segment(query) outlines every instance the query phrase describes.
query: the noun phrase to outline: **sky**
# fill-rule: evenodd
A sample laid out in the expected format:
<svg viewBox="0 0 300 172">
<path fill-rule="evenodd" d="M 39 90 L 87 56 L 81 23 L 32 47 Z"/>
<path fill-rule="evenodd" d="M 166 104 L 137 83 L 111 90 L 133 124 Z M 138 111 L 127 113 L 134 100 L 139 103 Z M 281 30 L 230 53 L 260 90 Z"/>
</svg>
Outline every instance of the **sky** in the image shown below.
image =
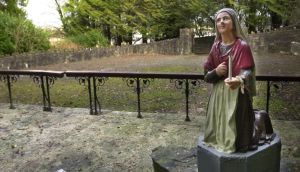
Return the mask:
<svg viewBox="0 0 300 172">
<path fill-rule="evenodd" d="M 50 27 L 60 27 L 61 25 L 61 23 L 58 12 L 56 10 L 55 0 L 29 0 L 27 7 L 25 9 L 27 13 L 27 18 L 31 20 L 32 20 L 35 25 L 43 28 Z"/>
</svg>

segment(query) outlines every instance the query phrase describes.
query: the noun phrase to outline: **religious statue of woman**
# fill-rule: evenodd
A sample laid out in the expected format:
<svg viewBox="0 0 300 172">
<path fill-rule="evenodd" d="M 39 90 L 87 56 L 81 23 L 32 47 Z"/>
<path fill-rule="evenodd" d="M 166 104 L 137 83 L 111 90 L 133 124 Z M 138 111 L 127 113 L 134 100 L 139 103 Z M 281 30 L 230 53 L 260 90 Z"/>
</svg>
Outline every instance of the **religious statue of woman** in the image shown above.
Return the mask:
<svg viewBox="0 0 300 172">
<path fill-rule="evenodd" d="M 252 97 L 256 94 L 255 79 L 255 65 L 251 50 L 247 42 L 238 20 L 238 16 L 234 10 L 230 8 L 225 8 L 218 11 L 215 16 L 215 20 L 216 36 L 207 60 L 204 65 L 205 81 L 213 84 L 213 87 L 208 104 L 206 121 L 204 138 L 204 142 L 207 146 L 211 146 L 219 151 L 228 153 L 239 152 L 244 152 L 255 147 L 253 141 L 254 125 L 255 117 L 252 105 Z"/>
</svg>

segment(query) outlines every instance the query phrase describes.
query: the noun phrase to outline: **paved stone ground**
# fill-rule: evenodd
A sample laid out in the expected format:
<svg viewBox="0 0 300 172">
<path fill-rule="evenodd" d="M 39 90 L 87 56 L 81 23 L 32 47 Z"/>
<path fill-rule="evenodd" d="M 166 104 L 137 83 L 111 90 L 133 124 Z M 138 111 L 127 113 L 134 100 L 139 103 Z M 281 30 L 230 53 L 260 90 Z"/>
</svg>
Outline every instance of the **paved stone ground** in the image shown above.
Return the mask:
<svg viewBox="0 0 300 172">
<path fill-rule="evenodd" d="M 16 105 L 16 109 L 9 109 L 9 104 L 0 104 L 0 171 L 6 172 L 19 171 L 26 172 L 39 171 L 56 171 L 60 169 L 67 171 L 101 171 L 105 172 L 134 171 L 141 172 L 153 171 L 152 162 L 150 156 L 153 149 L 159 146 L 167 146 L 171 145 L 182 146 L 188 148 L 192 148 L 196 146 L 198 137 L 203 131 L 203 126 L 205 117 L 201 114 L 191 114 L 192 122 L 184 122 L 185 114 L 172 114 L 144 113 L 142 114 L 144 118 L 140 119 L 136 118 L 137 112 L 104 111 L 102 115 L 95 116 L 89 114 L 89 110 L 84 108 L 70 108 L 54 107 L 52 112 L 43 112 L 41 106 L 33 105 Z M 300 121 L 292 121 L 274 120 L 273 123 L 275 130 L 281 135 L 282 143 L 282 159 L 281 164 L 282 172 L 288 172 L 300 171 L 300 152 L 299 148 L 300 138 Z"/>
</svg>

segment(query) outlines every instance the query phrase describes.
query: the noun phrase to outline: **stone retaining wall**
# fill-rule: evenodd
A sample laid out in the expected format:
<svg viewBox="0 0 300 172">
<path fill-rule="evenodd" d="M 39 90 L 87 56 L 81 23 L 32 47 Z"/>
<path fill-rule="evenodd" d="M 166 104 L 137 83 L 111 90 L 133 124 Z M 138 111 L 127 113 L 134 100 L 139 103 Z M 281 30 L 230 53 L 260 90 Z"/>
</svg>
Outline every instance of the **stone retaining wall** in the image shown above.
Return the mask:
<svg viewBox="0 0 300 172">
<path fill-rule="evenodd" d="M 300 52 L 298 52 L 300 48 L 299 46 L 300 40 L 300 29 L 292 29 L 290 30 L 281 30 L 269 32 L 254 34 L 248 35 L 250 45 L 251 45 L 253 51 L 257 53 L 281 53 L 298 55 Z"/>
<path fill-rule="evenodd" d="M 248 39 L 248 41 L 254 53 L 262 54 L 265 53 L 279 53 L 288 54 L 299 55 L 300 53 L 300 29 L 283 29 L 283 30 L 254 34 L 247 35 Z M 207 37 L 194 38 L 193 52 L 194 53 L 198 54 L 209 53 L 211 46 L 212 45 L 214 40 L 214 36 L 211 36 Z"/>
<path fill-rule="evenodd" d="M 78 61 L 89 60 L 93 58 L 97 58 L 113 56 L 118 56 L 134 54 L 152 54 L 150 53 L 175 55 L 197 53 L 208 53 L 215 37 L 193 38 L 193 32 L 189 29 L 181 29 L 179 38 L 160 41 L 147 44 L 133 45 L 126 45 L 113 47 L 103 48 L 86 49 L 73 51 L 54 52 L 50 52 L 30 54 L 21 54 L 5 57 L 0 59 L 0 69 L 19 69 L 61 63 L 66 63 Z M 300 53 L 300 29 L 294 29 L 292 30 L 282 30 L 248 35 L 250 44 L 254 53 L 281 53 L 299 55 Z"/>
<path fill-rule="evenodd" d="M 49 52 L 39 53 L 35 53 L 19 54 L 6 57 L 0 59 L 0 69 L 19 69 L 47 65 L 59 63 L 66 63 L 78 61 L 89 60 L 93 58 L 99 58 L 104 57 L 125 55 L 136 54 L 149 54 L 153 53 L 162 54 L 178 55 L 183 54 L 190 54 L 192 51 L 192 33 L 190 29 L 180 29 L 180 37 L 178 38 L 166 40 L 145 44 L 135 45 L 127 45 L 104 48 L 87 49 L 72 51 Z"/>
<path fill-rule="evenodd" d="M 206 54 L 210 52 L 211 47 L 213 44 L 215 37 L 216 36 L 206 36 L 208 37 L 204 37 L 194 38 L 193 47 L 193 53 L 198 54 Z"/>
</svg>

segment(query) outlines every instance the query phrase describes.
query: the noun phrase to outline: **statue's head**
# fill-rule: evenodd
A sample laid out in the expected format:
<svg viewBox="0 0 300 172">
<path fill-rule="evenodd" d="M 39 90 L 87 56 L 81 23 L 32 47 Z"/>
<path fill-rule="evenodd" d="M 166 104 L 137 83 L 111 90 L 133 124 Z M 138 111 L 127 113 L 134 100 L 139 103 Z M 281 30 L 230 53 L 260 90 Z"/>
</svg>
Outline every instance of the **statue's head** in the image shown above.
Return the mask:
<svg viewBox="0 0 300 172">
<path fill-rule="evenodd" d="M 226 18 L 226 14 L 230 17 L 232 24 L 232 31 L 234 36 L 241 39 L 246 40 L 246 38 L 244 34 L 238 19 L 238 15 L 237 14 L 233 9 L 229 8 L 224 8 L 216 12 L 215 17 L 215 23 L 216 35 L 216 39 L 214 40 L 221 40 L 221 33 L 222 31 L 218 29 L 217 25 L 218 21 L 219 18 L 225 16 Z"/>
</svg>

